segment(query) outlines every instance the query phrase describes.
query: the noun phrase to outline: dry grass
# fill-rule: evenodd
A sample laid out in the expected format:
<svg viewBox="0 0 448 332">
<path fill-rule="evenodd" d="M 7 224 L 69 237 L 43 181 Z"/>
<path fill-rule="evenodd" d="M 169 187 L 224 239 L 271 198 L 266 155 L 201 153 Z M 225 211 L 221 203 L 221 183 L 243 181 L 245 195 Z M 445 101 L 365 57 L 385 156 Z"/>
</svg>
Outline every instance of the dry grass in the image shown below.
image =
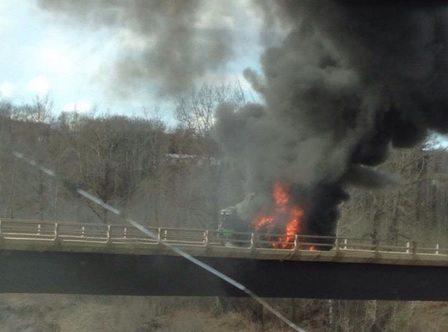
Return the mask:
<svg viewBox="0 0 448 332">
<path fill-rule="evenodd" d="M 0 295 L 0 332 L 94 332 L 98 331 L 119 332 L 234 332 L 276 332 L 289 331 L 285 326 L 266 313 L 263 327 L 240 302 L 240 307 L 222 312 L 213 307 L 214 299 L 126 297 L 110 296 L 46 295 Z M 389 305 L 395 308 L 381 329 L 387 332 L 399 332 L 403 331 L 416 332 L 440 332 L 448 331 L 448 304 L 435 302 L 396 302 Z M 302 301 L 297 317 L 307 331 L 324 331 L 322 324 L 326 312 L 322 303 L 318 301 L 311 305 L 308 301 Z M 342 331 L 355 331 L 351 328 L 343 329 L 341 324 Z M 356 322 L 356 317 L 345 317 Z M 368 331 L 358 325 L 358 330 Z"/>
<path fill-rule="evenodd" d="M 0 295 L 0 332 L 91 332 L 96 331 L 121 332 L 125 331 L 134 332 L 205 332 L 209 331 L 224 332 L 231 331 L 252 332 L 261 331 L 258 326 L 241 313 L 230 312 L 218 315 L 209 307 L 191 305 L 192 300 L 166 299 L 135 297 L 76 296 L 58 295 Z M 264 328 L 264 331 L 282 331 L 278 327 Z"/>
<path fill-rule="evenodd" d="M 444 332 L 448 331 L 448 304 L 441 302 L 415 302 L 413 303 L 409 303 L 401 308 L 388 326 L 388 330 L 392 332 L 398 331 L 419 332 L 425 332 L 429 331 L 434 332 Z"/>
</svg>

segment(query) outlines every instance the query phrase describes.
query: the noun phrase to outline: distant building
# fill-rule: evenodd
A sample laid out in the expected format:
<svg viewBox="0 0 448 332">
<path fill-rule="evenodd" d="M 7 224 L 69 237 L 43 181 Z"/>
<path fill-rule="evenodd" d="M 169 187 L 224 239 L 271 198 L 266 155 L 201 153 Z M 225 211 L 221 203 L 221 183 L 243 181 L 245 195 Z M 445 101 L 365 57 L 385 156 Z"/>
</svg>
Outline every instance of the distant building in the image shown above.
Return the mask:
<svg viewBox="0 0 448 332">
<path fill-rule="evenodd" d="M 220 160 L 213 157 L 207 157 L 198 155 L 170 153 L 165 155 L 166 160 L 169 165 L 187 164 L 196 166 L 201 167 L 207 165 L 217 166 L 221 164 Z"/>
</svg>

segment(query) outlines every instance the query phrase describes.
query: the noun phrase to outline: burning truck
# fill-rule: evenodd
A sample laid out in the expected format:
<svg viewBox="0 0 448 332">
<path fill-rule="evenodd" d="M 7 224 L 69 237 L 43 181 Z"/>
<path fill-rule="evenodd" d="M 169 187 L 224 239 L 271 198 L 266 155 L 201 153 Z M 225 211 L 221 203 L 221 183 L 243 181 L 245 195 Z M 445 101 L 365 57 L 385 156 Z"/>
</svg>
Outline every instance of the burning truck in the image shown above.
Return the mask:
<svg viewBox="0 0 448 332">
<path fill-rule="evenodd" d="M 349 195 L 337 185 L 322 184 L 311 189 L 295 184 L 288 184 L 276 181 L 272 186 L 271 197 L 253 193 L 246 195 L 243 201 L 234 206 L 223 209 L 220 214 L 219 236 L 226 246 L 243 246 L 248 244 L 250 233 L 254 233 L 259 246 L 280 249 L 294 249 L 296 236 L 299 235 L 299 248 L 306 250 L 330 250 L 333 246 L 336 233 L 336 223 L 331 221 L 337 221 L 338 213 L 337 205 L 347 199 Z M 327 211 L 322 209 L 322 203 L 328 207 Z"/>
</svg>

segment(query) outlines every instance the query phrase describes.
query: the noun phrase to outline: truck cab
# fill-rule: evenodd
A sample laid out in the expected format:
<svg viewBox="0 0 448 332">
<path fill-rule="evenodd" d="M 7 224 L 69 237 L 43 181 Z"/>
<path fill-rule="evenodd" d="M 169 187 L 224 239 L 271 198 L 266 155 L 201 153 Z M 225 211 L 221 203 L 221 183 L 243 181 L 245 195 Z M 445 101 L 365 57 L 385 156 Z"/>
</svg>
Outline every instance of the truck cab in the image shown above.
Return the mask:
<svg viewBox="0 0 448 332">
<path fill-rule="evenodd" d="M 221 241 L 223 245 L 228 246 L 240 246 L 238 247 L 246 246 L 250 239 L 250 235 L 249 222 L 241 219 L 238 214 L 238 210 L 237 206 L 233 206 L 220 210 L 220 220 L 218 228 L 218 236 Z"/>
</svg>

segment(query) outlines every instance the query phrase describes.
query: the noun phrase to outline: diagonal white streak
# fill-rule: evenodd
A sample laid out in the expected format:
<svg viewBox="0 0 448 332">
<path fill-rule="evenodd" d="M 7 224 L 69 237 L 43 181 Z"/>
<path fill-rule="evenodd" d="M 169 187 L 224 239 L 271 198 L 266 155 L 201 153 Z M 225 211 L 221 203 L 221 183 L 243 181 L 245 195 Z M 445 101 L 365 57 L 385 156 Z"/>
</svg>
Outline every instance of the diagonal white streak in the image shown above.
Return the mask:
<svg viewBox="0 0 448 332">
<path fill-rule="evenodd" d="M 159 241 L 162 245 L 194 264 L 212 274 L 236 288 L 245 293 L 250 297 L 257 302 L 291 328 L 292 330 L 300 332 L 305 332 L 305 330 L 299 327 L 263 299 L 242 284 L 204 262 L 196 258 L 179 248 L 164 241 Z M 116 215 L 123 217 L 124 220 L 151 238 L 157 240 L 158 236 L 141 224 L 129 218 L 123 216 L 122 212 L 118 209 L 106 203 L 99 198 L 82 189 L 78 188 L 76 192 L 83 197 L 98 205 Z M 40 165 L 34 160 L 17 151 L 12 152 L 15 157 L 24 161 L 30 165 L 38 169 L 45 174 L 52 177 L 56 177 L 56 173 L 45 167 Z"/>
</svg>

